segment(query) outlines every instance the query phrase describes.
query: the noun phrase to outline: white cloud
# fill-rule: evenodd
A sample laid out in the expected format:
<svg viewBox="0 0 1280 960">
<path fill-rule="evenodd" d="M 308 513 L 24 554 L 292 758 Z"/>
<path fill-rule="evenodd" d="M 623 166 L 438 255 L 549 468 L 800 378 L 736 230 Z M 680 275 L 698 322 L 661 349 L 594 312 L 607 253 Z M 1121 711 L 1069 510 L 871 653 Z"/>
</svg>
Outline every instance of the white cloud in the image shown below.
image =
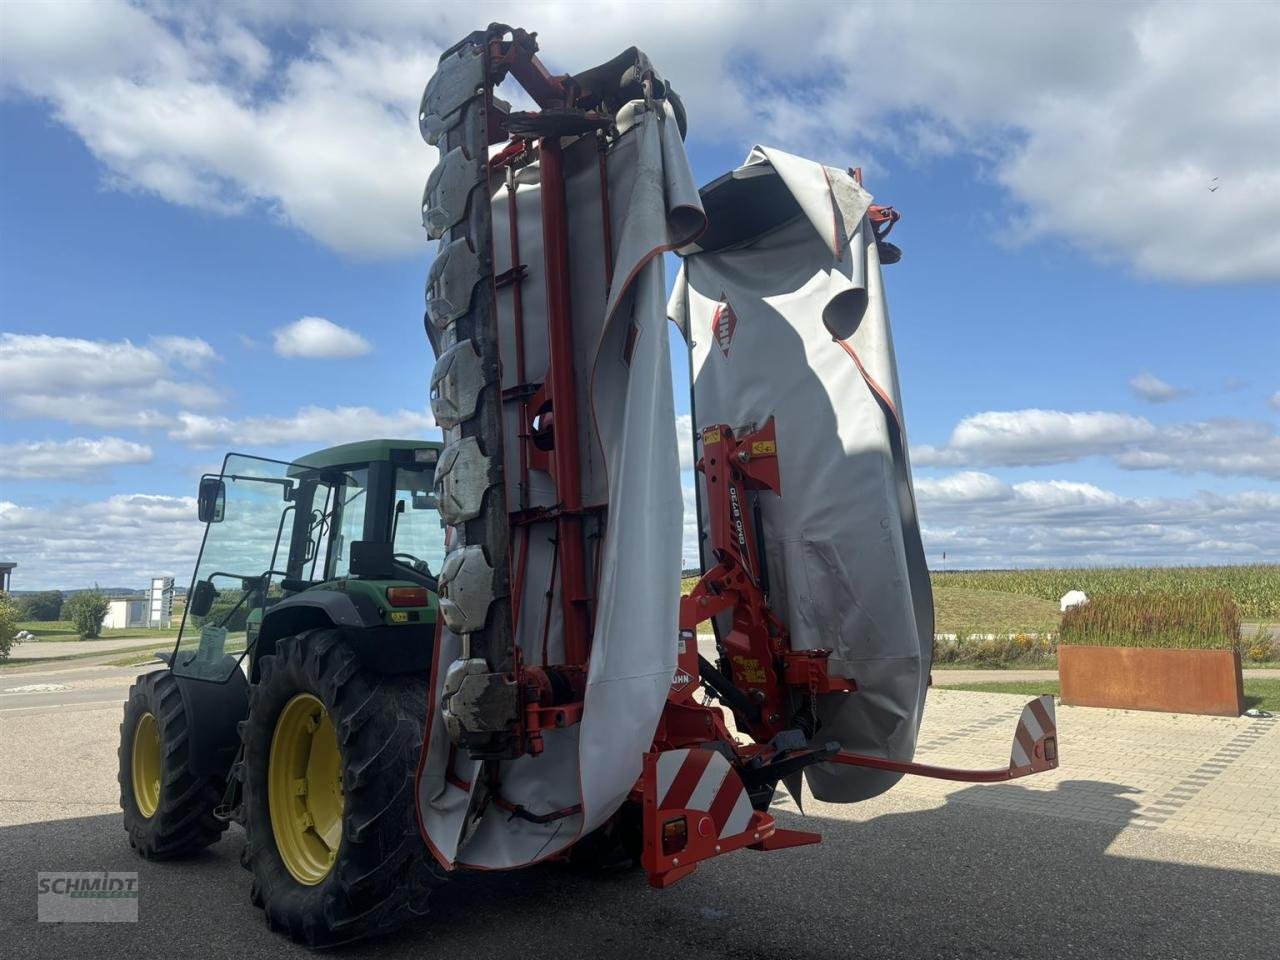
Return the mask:
<svg viewBox="0 0 1280 960">
<path fill-rule="evenodd" d="M 199 380 L 197 369 L 217 358 L 211 346 L 201 339 L 171 336 L 156 337 L 143 346 L 127 340 L 110 341 L 54 336 L 0 333 L 0 383 L 4 384 L 5 402 L 0 408 L 0 415 L 17 419 L 48 419 L 104 427 L 157 427 L 172 422 L 167 409 L 180 404 L 198 410 L 216 406 L 222 398 L 214 388 Z"/>
<path fill-rule="evenodd" d="M 1067 463 L 1093 456 L 1105 456 L 1121 468 L 1135 470 L 1163 469 L 1186 474 L 1203 472 L 1223 476 L 1250 476 L 1280 480 L 1280 436 L 1270 423 L 1226 418 L 1157 426 L 1144 418 L 1109 412 L 1070 412 L 1030 409 L 1014 411 L 984 412 L 961 419 L 945 446 L 920 445 L 912 450 L 914 466 L 1029 466 Z"/>
<path fill-rule="evenodd" d="M 348 358 L 368 354 L 372 349 L 367 340 L 359 334 L 322 317 L 304 316 L 293 323 L 277 329 L 273 332 L 275 352 L 282 357 L 299 358 Z"/>
<path fill-rule="evenodd" d="M 16 391 L 63 390 L 128 387 L 170 375 L 167 359 L 178 355 L 189 357 L 195 354 L 212 357 L 212 349 L 202 341 L 176 337 L 157 338 L 150 347 L 138 346 L 128 340 L 102 341 L 44 335 L 32 335 L 0 333 L 0 374 L 8 389 Z"/>
<path fill-rule="evenodd" d="M 151 337 L 150 343 L 153 349 L 161 356 L 191 369 L 197 369 L 218 358 L 211 345 L 201 339 L 172 335 Z"/>
<path fill-rule="evenodd" d="M 1129 385 L 1134 394 L 1141 399 L 1151 403 L 1163 403 L 1186 396 L 1188 391 L 1174 386 L 1150 373 L 1145 371 L 1129 379 Z"/>
<path fill-rule="evenodd" d="M 971 503 L 1003 499 L 1007 496 L 1008 487 L 994 476 L 981 472 L 967 471 L 940 478 L 917 478 L 914 485 L 918 496 L 940 503 Z"/>
<path fill-rule="evenodd" d="M 935 478 L 917 477 L 914 483 L 927 555 L 935 565 L 945 550 L 949 566 L 984 567 L 1109 564 L 1174 564 L 1280 562 L 1280 493 L 1257 491 L 1225 495 L 1202 492 L 1190 497 L 1128 498 L 1088 483 L 1065 480 L 1031 481 L 1010 484 L 989 473 L 968 471 Z M 694 475 L 684 472 L 684 557 L 687 566 L 696 566 L 698 553 Z"/>
<path fill-rule="evenodd" d="M 150 463 L 154 456 L 149 446 L 113 437 L 103 437 L 98 439 L 76 438 L 64 441 L 25 441 L 9 444 L 0 444 L 0 477 L 14 479 L 60 479 L 80 477 L 117 465 Z"/>
<path fill-rule="evenodd" d="M 911 457 L 918 466 L 974 464 L 978 465 L 1021 465 L 1063 463 L 1096 453 L 1122 449 L 1128 445 L 1155 435 L 1156 427 L 1144 418 L 1109 412 L 1069 412 L 1035 409 L 984 412 L 966 417 L 958 423 L 946 447 L 918 446 Z"/>
<path fill-rule="evenodd" d="M 193 498 L 129 493 L 94 502 L 66 502 L 43 507 L 27 507 L 0 500 L 0 542 L 19 562 L 20 586 L 24 589 L 80 589 L 97 583 L 104 587 L 143 587 L 152 575 L 176 575 L 181 583 L 189 580 L 202 533 Z"/>
<path fill-rule="evenodd" d="M 418 96 L 440 50 L 490 18 L 537 28 L 552 69 L 581 70 L 637 43 L 673 81 L 689 107 L 693 140 L 741 148 L 759 140 L 873 170 L 872 188 L 886 168 L 950 153 L 969 154 L 1005 191 L 1017 213 L 999 219 L 1012 239 L 1063 237 L 1101 260 L 1127 263 L 1144 273 L 1195 282 L 1280 277 L 1280 105 L 1274 93 L 1280 83 L 1280 21 L 1266 4 L 1235 4 L 1227 17 L 1215 3 L 936 5 L 866 3 L 838 5 L 708 3 L 664 6 L 661 17 L 633 4 L 600 4 L 589 18 L 579 4 L 492 3 L 480 19 L 472 6 L 371 3 L 241 5 L 238 23 L 214 5 L 165 7 L 163 18 L 123 4 L 7 6 L 5 74 L 9 83 L 49 102 L 56 118 L 83 138 L 118 186 L 154 192 L 173 202 L 228 212 L 264 208 L 336 250 L 397 254 L 422 247 L 416 201 L 435 154 L 420 142 L 414 121 Z M 297 39 L 297 52 L 272 54 L 262 39 L 285 32 Z"/>
<path fill-rule="evenodd" d="M 684 471 L 682 476 L 683 514 L 682 569 L 691 569 L 698 568 L 700 563 L 699 545 L 700 541 L 700 532 L 698 526 L 697 504 L 694 484 L 698 482 L 695 474 L 691 471 Z"/>
<path fill-rule="evenodd" d="M 970 486 L 981 476 L 986 496 L 961 500 L 947 495 L 953 477 L 917 480 L 916 489 L 927 554 L 934 561 L 946 550 L 949 562 L 965 566 L 993 566 L 1273 562 L 1280 559 L 1280 493 L 1258 491 L 1224 495 L 1202 492 L 1190 497 L 1128 498 L 1089 484 L 1064 481 L 1042 481 L 1008 484 L 991 475 L 970 475 L 959 485 Z"/>
<path fill-rule="evenodd" d="M 312 443 L 329 445 L 375 437 L 413 438 L 436 433 L 435 423 L 429 413 L 403 409 L 390 413 L 382 413 L 366 406 L 326 408 L 306 406 L 290 417 L 265 416 L 236 419 L 200 415 L 184 412 L 178 415 L 178 426 L 168 434 L 172 439 L 197 448 L 221 448 L 233 445 L 260 447 L 300 443 Z"/>
<path fill-rule="evenodd" d="M 681 414 L 676 417 L 676 427 L 680 466 L 682 470 L 692 470 L 695 465 L 692 416 L 688 414 Z"/>
<path fill-rule="evenodd" d="M 975 474 L 964 480 L 917 480 L 916 487 L 928 556 L 935 561 L 945 549 L 950 565 L 979 566 L 1280 562 L 1280 493 L 1257 491 L 1223 495 L 1200 493 L 1190 497 L 1128 498 L 1089 485 L 1060 481 L 1008 484 L 991 475 Z M 22 589 L 79 588 L 97 582 L 105 586 L 142 586 L 151 575 L 172 574 L 182 583 L 189 581 L 201 535 L 193 498 L 130 493 L 90 503 L 72 502 L 34 508 L 0 500 L 0 544 L 21 561 Z M 687 564 L 697 565 L 697 532 L 691 472 L 684 473 L 684 557 Z M 951 496 L 956 491 L 981 490 L 982 496 Z"/>
<path fill-rule="evenodd" d="M 276 61 L 251 29 L 208 7 L 175 7 L 163 18 L 121 2 L 100 2 L 87 11 L 82 4 L 9 5 L 5 12 L 7 81 L 48 102 L 57 119 L 78 134 L 106 169 L 110 185 L 154 193 L 173 203 L 230 214 L 262 209 L 340 251 L 381 254 L 405 252 L 423 244 L 416 196 L 434 157 L 416 134 L 417 103 L 435 57 L 421 36 L 376 38 L 361 30 L 310 35 L 296 55 Z"/>
<path fill-rule="evenodd" d="M 1269 399 L 1270 406 L 1275 409 L 1280 410 L 1280 391 L 1276 391 Z"/>
</svg>

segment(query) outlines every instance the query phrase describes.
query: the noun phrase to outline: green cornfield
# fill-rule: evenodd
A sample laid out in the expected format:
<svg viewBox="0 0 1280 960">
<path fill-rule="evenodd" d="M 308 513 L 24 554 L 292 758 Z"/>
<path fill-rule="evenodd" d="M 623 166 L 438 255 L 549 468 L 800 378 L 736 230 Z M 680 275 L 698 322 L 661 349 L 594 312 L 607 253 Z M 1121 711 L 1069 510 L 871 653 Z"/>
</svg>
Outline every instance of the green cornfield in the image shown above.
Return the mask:
<svg viewBox="0 0 1280 960">
<path fill-rule="evenodd" d="M 1214 649 L 1230 649 L 1240 644 L 1240 608 L 1228 590 L 1219 590 L 1170 593 L 1157 591 L 1129 594 L 1096 595 L 1087 603 L 1070 608 L 1063 616 L 1058 639 L 1059 645 L 1076 645 Z"/>
<path fill-rule="evenodd" d="M 1056 601 L 1069 590 L 1078 589 L 1089 595 L 1146 593 L 1189 594 L 1215 590 L 1226 590 L 1239 606 L 1242 620 L 1272 622 L 1280 619 L 1280 565 L 1185 567 L 1139 567 L 996 570 L 935 571 L 932 575 L 934 585 L 1018 594 Z"/>
</svg>

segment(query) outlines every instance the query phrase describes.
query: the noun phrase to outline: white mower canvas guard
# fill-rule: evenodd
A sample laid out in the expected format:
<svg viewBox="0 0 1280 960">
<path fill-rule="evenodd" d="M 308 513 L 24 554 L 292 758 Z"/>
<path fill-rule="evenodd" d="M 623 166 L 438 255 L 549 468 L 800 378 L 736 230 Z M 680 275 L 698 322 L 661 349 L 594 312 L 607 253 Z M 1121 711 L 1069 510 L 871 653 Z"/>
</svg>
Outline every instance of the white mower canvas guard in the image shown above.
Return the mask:
<svg viewBox="0 0 1280 960">
<path fill-rule="evenodd" d="M 767 147 L 755 147 L 744 165 L 701 191 L 710 226 L 694 245 L 681 251 L 684 262 L 669 304 L 669 314 L 690 343 L 695 430 L 718 422 L 741 428 L 776 421 L 782 495 L 759 497 L 771 608 L 789 630 L 792 650 L 830 650 L 829 673 L 856 682 L 857 692 L 818 696 L 818 729 L 809 746 L 820 748 L 835 739 L 843 750 L 899 762 L 912 760 L 928 682 L 933 636 L 933 605 L 911 483 L 901 399 L 875 233 L 867 217 L 872 198 L 849 173 Z M 830 802 L 853 802 L 879 794 L 898 780 L 900 772 L 826 763 L 804 771 L 815 797 Z M 703 570 L 715 561 L 704 555 Z"/>
</svg>

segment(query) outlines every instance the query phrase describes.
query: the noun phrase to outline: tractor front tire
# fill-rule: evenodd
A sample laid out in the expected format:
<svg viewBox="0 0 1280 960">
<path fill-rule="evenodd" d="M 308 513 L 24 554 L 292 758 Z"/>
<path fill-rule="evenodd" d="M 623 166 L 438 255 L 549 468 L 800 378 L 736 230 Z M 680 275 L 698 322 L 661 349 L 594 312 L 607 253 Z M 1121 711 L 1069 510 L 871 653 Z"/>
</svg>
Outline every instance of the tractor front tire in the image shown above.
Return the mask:
<svg viewBox="0 0 1280 960">
<path fill-rule="evenodd" d="M 179 684 L 167 668 L 139 676 L 131 688 L 125 705 L 118 753 L 121 802 L 124 824 L 131 845 L 145 859 L 164 860 L 189 855 L 216 842 L 229 825 L 213 816 L 225 789 L 225 776 L 198 776 L 189 769 L 189 731 L 194 718 L 187 717 Z"/>
<path fill-rule="evenodd" d="M 252 900 L 264 910 L 270 928 L 312 948 L 325 948 L 388 932 L 425 911 L 426 896 L 442 877 L 418 833 L 413 785 L 426 718 L 427 676 L 382 676 L 364 668 L 337 629 L 318 629 L 281 640 L 274 654 L 261 658 L 258 681 L 251 686 L 249 717 L 240 727 L 244 753 L 234 772 L 243 786 L 242 818 L 248 837 L 241 862 L 253 873 Z"/>
</svg>

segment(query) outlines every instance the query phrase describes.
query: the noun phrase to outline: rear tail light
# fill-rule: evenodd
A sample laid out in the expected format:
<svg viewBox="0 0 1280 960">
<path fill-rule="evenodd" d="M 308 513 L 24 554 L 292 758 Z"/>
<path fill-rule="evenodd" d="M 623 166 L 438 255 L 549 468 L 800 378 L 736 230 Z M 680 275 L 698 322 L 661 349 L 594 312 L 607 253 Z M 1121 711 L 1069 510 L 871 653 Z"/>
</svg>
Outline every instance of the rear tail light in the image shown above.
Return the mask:
<svg viewBox="0 0 1280 960">
<path fill-rule="evenodd" d="M 391 606 L 398 607 L 416 607 L 429 605 L 429 591 L 424 587 L 393 587 L 386 588 L 386 597 Z"/>
</svg>

